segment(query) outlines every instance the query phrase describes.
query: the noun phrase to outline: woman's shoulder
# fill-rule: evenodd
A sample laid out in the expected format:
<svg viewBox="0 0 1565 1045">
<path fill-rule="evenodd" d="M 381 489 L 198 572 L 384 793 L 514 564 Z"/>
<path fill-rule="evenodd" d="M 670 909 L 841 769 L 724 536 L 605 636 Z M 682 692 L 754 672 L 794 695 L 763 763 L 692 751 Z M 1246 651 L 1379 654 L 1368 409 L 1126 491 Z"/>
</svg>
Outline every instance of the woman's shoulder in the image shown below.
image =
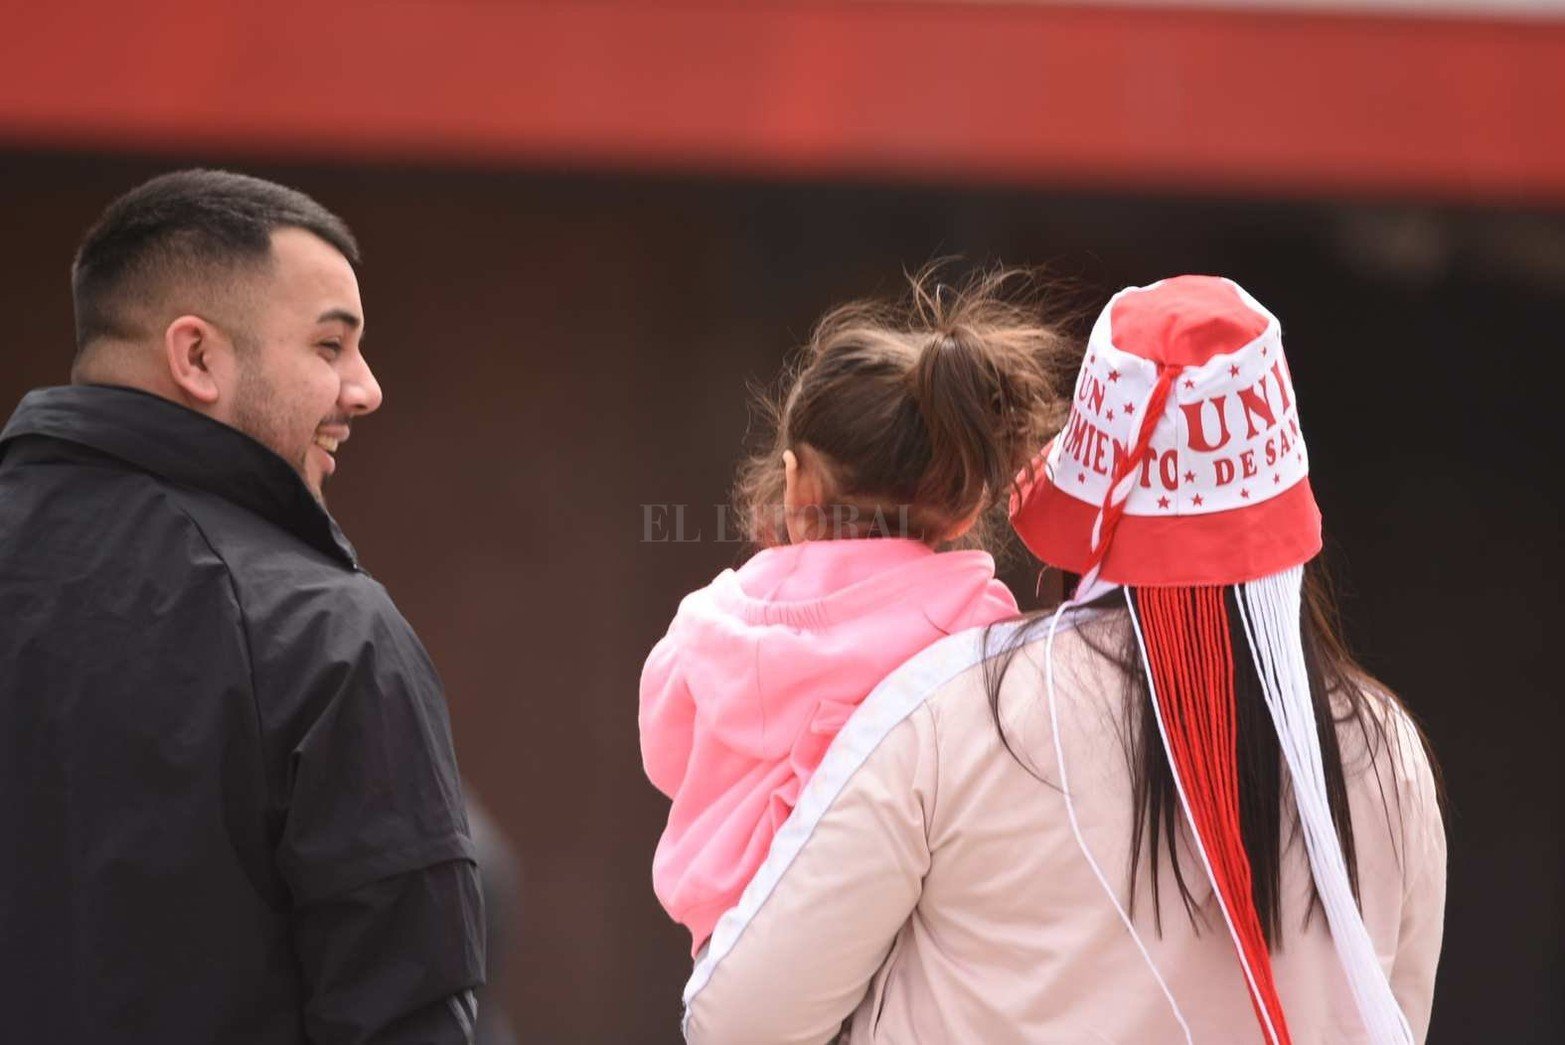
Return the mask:
<svg viewBox="0 0 1565 1045">
<path fill-rule="evenodd" d="M 1038 664 L 1053 618 L 1033 615 L 965 629 L 951 634 L 915 654 L 887 676 L 865 702 L 909 709 L 923 706 L 932 710 L 966 705 L 974 691 L 987 691 L 989 678 L 1008 676 L 1011 664 L 1023 661 Z M 1079 644 L 1068 636 L 1073 629 L 1068 619 L 1055 630 L 1060 653 Z"/>
<path fill-rule="evenodd" d="M 1340 753 L 1349 776 L 1372 771 L 1381 775 L 1389 768 L 1400 784 L 1415 789 L 1433 786 L 1434 769 L 1428 753 L 1427 740 L 1415 714 L 1399 696 L 1383 683 L 1367 676 L 1352 679 L 1333 690 L 1331 697 L 1332 715 L 1336 723 Z"/>
<path fill-rule="evenodd" d="M 1071 613 L 1057 624 L 1051 615 L 1034 615 L 959 631 L 925 648 L 887 676 L 855 713 L 849 727 L 871 737 L 887 737 L 897 728 L 921 734 L 925 743 L 973 754 L 976 750 L 1004 744 L 995 717 L 1004 725 L 1004 734 L 1029 736 L 1037 730 L 1048 666 L 1052 659 L 1063 702 L 1071 705 L 1096 704 L 1103 695 L 1120 689 L 1097 677 L 1107 665 L 1093 642 L 1078 633 L 1083 618 Z"/>
</svg>

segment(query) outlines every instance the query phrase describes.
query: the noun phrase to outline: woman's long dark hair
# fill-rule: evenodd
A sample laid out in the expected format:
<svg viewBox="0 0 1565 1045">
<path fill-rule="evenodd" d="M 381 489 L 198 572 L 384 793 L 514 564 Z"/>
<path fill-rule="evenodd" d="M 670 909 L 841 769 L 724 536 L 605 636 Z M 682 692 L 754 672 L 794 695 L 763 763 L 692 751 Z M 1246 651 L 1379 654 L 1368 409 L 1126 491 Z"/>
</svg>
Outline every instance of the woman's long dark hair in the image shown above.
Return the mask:
<svg viewBox="0 0 1565 1045">
<path fill-rule="evenodd" d="M 1136 598 L 1135 588 L 1117 588 L 1088 605 L 1072 629 L 1093 651 L 1116 665 L 1125 685 L 1122 731 L 1134 803 L 1129 885 L 1132 913 L 1143 849 L 1149 854 L 1155 925 L 1161 934 L 1162 912 L 1157 865 L 1166 854 L 1188 918 L 1199 927 L 1194 900 L 1180 863 L 1176 842 L 1183 817 L 1175 782 L 1159 738 L 1159 727 L 1125 600 Z M 1417 738 L 1438 782 L 1438 769 L 1422 731 L 1393 694 L 1358 665 L 1343 641 L 1328 576 L 1318 557 L 1306 566 L 1301 623 L 1303 644 L 1325 772 L 1328 802 L 1356 897 L 1358 890 L 1355 841 L 1339 735 L 1341 726 L 1359 730 L 1371 760 L 1399 741 L 1393 717 L 1402 716 Z M 1252 896 L 1268 946 L 1277 947 L 1282 939 L 1280 879 L 1284 844 L 1284 776 L 1280 749 L 1252 656 L 1235 656 L 1236 738 L 1241 834 L 1252 872 Z M 1004 732 L 999 711 L 1000 687 L 1021 646 L 1039 637 L 1042 615 L 1010 634 L 997 653 L 985 662 L 985 681 L 994 722 L 1007 751 L 1032 773 Z M 1234 650 L 1249 650 L 1233 588 L 1225 590 Z M 1298 836 L 1298 819 L 1290 801 L 1287 822 L 1290 842 Z M 1320 902 L 1312 881 L 1312 896 L 1306 922 Z M 1389 825 L 1392 803 L 1381 788 Z"/>
</svg>

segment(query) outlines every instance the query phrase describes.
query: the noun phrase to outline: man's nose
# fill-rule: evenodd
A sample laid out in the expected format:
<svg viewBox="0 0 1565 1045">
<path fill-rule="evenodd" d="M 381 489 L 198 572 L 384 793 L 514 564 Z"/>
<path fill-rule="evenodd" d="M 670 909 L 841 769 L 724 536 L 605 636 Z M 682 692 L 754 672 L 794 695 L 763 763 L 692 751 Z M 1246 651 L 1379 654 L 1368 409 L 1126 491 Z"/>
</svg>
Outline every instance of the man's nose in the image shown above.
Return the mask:
<svg viewBox="0 0 1565 1045">
<path fill-rule="evenodd" d="M 362 416 L 373 412 L 381 406 L 383 399 L 382 390 L 369 365 L 362 356 L 358 356 L 344 375 L 342 394 L 342 405 L 347 413 L 354 416 Z"/>
</svg>

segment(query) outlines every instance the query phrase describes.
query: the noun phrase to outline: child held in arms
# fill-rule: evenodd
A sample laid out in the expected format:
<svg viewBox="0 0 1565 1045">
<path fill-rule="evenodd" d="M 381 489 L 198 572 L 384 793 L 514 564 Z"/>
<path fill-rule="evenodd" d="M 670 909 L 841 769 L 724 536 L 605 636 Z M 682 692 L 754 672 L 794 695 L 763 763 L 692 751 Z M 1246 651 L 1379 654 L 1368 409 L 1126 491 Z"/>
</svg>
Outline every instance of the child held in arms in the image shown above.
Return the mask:
<svg viewBox="0 0 1565 1045">
<path fill-rule="evenodd" d="M 838 732 L 884 675 L 945 635 L 1017 615 L 1016 601 L 999 580 L 985 539 L 987 510 L 1008 500 L 1016 478 L 1064 412 L 1051 378 L 1069 353 L 1068 342 L 1007 293 L 1019 273 L 998 272 L 976 278 L 956 292 L 917 276 L 904 303 L 859 302 L 840 307 L 822 318 L 770 411 L 776 427 L 772 446 L 740 467 L 735 499 L 757 554 L 684 598 L 667 633 L 651 651 L 641 676 L 639 724 L 645 771 L 673 803 L 652 866 L 656 894 L 670 915 L 689 929 L 697 953 L 722 915 L 737 902 Z"/>
</svg>

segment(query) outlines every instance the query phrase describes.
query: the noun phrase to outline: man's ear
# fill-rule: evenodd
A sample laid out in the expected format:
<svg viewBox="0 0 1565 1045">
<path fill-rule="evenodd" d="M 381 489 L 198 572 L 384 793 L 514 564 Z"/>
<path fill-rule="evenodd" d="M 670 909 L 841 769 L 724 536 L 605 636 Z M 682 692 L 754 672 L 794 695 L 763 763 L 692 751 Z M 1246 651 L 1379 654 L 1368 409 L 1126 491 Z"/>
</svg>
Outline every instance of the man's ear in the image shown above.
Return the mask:
<svg viewBox="0 0 1565 1045">
<path fill-rule="evenodd" d="M 214 406 L 220 398 L 223 384 L 220 379 L 228 361 L 225 356 L 231 354 L 232 348 L 212 324 L 199 316 L 182 315 L 171 322 L 164 332 L 164 355 L 170 378 L 179 389 L 196 402 L 206 406 Z"/>
</svg>

